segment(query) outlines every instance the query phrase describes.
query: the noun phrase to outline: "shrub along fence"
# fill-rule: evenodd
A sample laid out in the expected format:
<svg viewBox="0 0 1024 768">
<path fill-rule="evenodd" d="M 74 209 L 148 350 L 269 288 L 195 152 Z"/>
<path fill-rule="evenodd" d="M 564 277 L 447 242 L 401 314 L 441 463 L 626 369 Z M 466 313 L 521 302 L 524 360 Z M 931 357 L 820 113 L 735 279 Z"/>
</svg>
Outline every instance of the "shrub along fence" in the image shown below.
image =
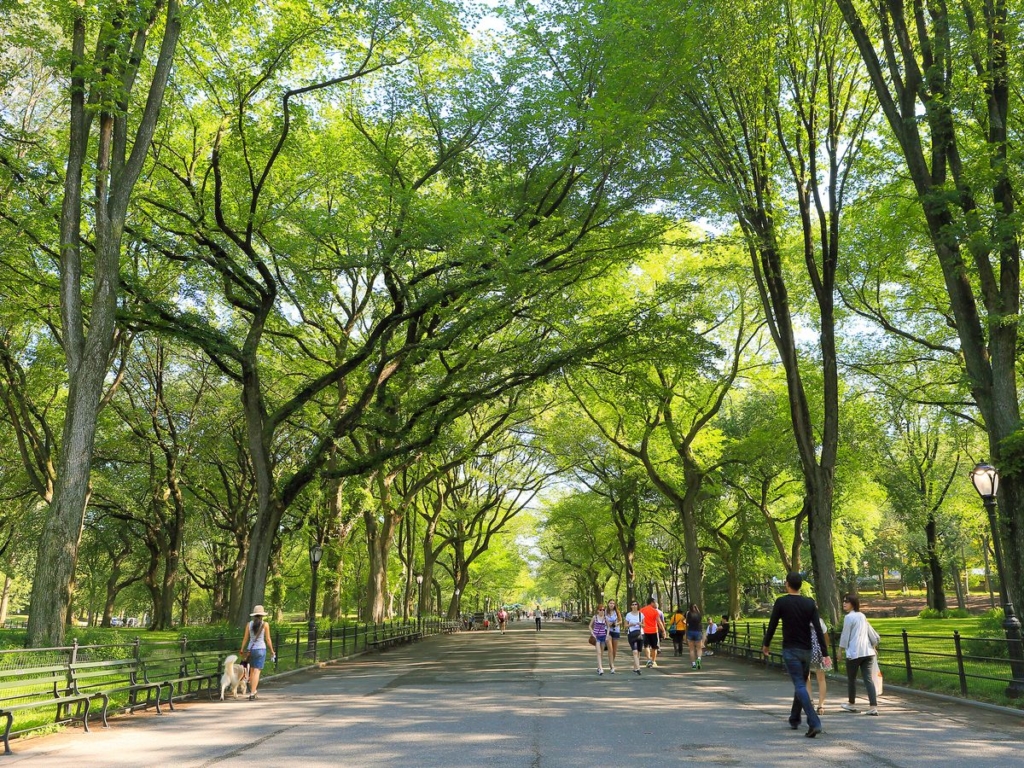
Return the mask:
<svg viewBox="0 0 1024 768">
<path fill-rule="evenodd" d="M 1009 658 L 1010 640 L 1004 637 L 964 637 L 957 631 L 947 634 L 911 634 L 904 630 L 899 633 L 879 633 L 878 660 L 885 682 L 908 687 L 945 693 L 966 698 L 1024 708 L 1024 699 L 1007 695 L 1008 688 L 1024 692 L 1024 680 L 1014 680 Z M 753 660 L 761 660 L 761 645 L 768 623 L 734 623 L 729 638 L 721 644 L 722 652 Z M 769 664 L 781 664 L 781 631 L 774 638 Z M 839 660 L 839 629 L 830 634 L 832 659 Z M 841 672 L 845 678 L 845 671 L 837 669 L 834 674 Z"/>
<path fill-rule="evenodd" d="M 61 705 L 56 700 L 82 691 L 109 698 L 107 713 L 125 713 L 156 704 L 155 692 L 139 684 L 160 681 L 161 703 L 210 691 L 216 696 L 220 691 L 216 679 L 222 670 L 223 659 L 240 648 L 242 634 L 190 639 L 187 635 L 174 640 L 153 640 L 137 637 L 131 642 L 86 645 L 76 642 L 63 647 L 0 650 L 0 713 L 6 707 L 13 707 L 14 721 L 10 736 L 83 719 L 83 701 Z M 309 629 L 273 627 L 273 642 L 277 657 L 275 663 L 268 659 L 265 674 L 307 667 L 323 661 L 386 648 L 426 636 L 457 631 L 459 623 L 429 617 L 422 620 L 348 624 Z M 93 700 L 89 718 L 92 724 L 100 722 L 101 698 Z M 24 709 L 24 705 L 38 701 L 39 705 Z"/>
</svg>

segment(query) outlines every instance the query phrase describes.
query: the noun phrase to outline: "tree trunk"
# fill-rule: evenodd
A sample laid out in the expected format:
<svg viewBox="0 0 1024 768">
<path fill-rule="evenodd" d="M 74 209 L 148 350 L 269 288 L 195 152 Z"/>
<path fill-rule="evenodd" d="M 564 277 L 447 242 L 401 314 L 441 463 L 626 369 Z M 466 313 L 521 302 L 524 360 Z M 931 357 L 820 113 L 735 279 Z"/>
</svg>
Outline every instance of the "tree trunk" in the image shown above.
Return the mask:
<svg viewBox="0 0 1024 768">
<path fill-rule="evenodd" d="M 72 49 L 70 53 L 70 137 L 60 224 L 60 296 L 63 342 L 68 374 L 68 393 L 54 495 L 40 539 L 32 592 L 27 641 L 30 646 L 62 645 L 65 638 L 65 613 L 69 607 L 86 507 L 97 419 L 110 355 L 113 348 L 119 285 L 120 253 L 126 210 L 152 141 L 180 29 L 177 0 L 167 0 L 163 38 L 142 113 L 137 117 L 136 131 L 129 155 L 125 157 L 130 94 L 109 93 L 111 80 L 133 89 L 140 51 L 125 51 L 115 36 L 137 31 L 143 41 L 155 18 L 141 12 L 137 17 L 140 29 L 101 30 L 95 61 L 88 60 L 85 50 L 87 16 L 82 2 L 72 9 Z M 89 164 L 95 175 L 91 221 L 95 251 L 92 262 L 91 310 L 85 320 L 81 231 L 84 217 L 82 196 L 92 114 L 85 107 L 91 95 L 105 105 L 98 114 L 99 128 L 95 162 Z M 85 73 L 102 71 L 107 75 L 87 83 Z M 122 109 L 119 113 L 107 111 L 112 100 Z M 134 35 L 127 34 L 128 46 L 137 44 Z"/>
<path fill-rule="evenodd" d="M 930 515 L 925 527 L 926 537 L 926 565 L 930 576 L 929 580 L 932 585 L 930 596 L 929 607 L 939 611 L 947 610 L 947 601 L 944 588 L 944 577 L 942 565 L 938 553 L 938 545 L 937 524 L 934 515 Z"/>
<path fill-rule="evenodd" d="M 4 584 L 0 598 L 0 628 L 4 627 L 6 621 L 9 608 L 10 594 L 13 581 L 9 574 L 4 574 Z"/>
</svg>

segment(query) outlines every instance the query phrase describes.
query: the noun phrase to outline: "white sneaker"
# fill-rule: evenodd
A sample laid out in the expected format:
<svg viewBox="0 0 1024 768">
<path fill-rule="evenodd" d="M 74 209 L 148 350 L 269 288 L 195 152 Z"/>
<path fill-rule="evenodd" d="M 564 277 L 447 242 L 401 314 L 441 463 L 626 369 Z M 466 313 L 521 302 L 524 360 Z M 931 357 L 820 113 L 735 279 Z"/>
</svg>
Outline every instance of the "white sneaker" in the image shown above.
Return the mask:
<svg viewBox="0 0 1024 768">
<path fill-rule="evenodd" d="M 603 669 L 599 669 L 598 672 L 598 676 L 603 676 L 604 672 Z"/>
<path fill-rule="evenodd" d="M 610 674 L 615 674 L 616 672 L 616 670 L 614 666 L 613 665 L 610 669 Z"/>
<path fill-rule="evenodd" d="M 865 712 L 866 715 L 873 716 L 877 716 L 878 714 L 877 708 L 873 707 L 872 707 Z"/>
<path fill-rule="evenodd" d="M 860 712 L 855 706 L 851 704 L 844 703 L 840 705 L 842 709 L 849 712 L 855 713 Z"/>
</svg>

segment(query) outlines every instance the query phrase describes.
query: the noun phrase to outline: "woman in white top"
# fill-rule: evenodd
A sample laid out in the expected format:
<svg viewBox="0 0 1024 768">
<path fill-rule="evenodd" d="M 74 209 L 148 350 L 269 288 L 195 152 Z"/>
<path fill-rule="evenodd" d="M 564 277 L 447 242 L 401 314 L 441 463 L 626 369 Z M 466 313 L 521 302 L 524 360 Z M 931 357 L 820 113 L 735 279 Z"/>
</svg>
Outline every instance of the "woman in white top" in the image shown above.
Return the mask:
<svg viewBox="0 0 1024 768">
<path fill-rule="evenodd" d="M 640 666 L 640 656 L 643 646 L 643 619 L 640 613 L 640 606 L 638 602 L 634 600 L 631 604 L 630 611 L 625 614 L 623 618 L 627 632 L 627 636 L 633 657 L 633 672 L 639 676 L 641 675 Z"/>
<path fill-rule="evenodd" d="M 860 670 L 867 691 L 869 703 L 868 715 L 877 715 L 877 695 L 871 676 L 873 658 L 876 654 L 876 647 L 879 641 L 879 636 L 859 610 L 859 599 L 853 595 L 848 595 L 844 598 L 843 605 L 846 613 L 839 645 L 845 652 L 848 683 L 848 704 L 843 704 L 842 709 L 852 712 L 858 712 L 855 706 L 856 700 L 856 671 Z"/>
<path fill-rule="evenodd" d="M 618 609 L 616 600 L 609 599 L 606 610 L 606 616 L 608 623 L 608 649 L 610 670 L 611 674 L 615 674 L 615 659 L 617 654 L 618 642 L 620 638 L 621 621 L 622 619 Z"/>
</svg>

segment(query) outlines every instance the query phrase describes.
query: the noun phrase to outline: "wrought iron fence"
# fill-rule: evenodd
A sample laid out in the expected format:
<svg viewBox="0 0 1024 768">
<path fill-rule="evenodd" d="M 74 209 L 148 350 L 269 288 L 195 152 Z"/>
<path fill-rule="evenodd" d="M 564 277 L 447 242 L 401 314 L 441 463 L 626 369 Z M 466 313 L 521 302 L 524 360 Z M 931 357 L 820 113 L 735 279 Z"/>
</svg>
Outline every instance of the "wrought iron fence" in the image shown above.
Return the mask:
<svg viewBox="0 0 1024 768">
<path fill-rule="evenodd" d="M 1018 706 L 1024 705 L 1024 679 L 1015 678 L 1011 664 L 1015 643 L 1019 646 L 1021 641 L 989 637 L 964 637 L 957 630 L 949 634 L 912 634 L 903 629 L 900 633 L 881 633 L 878 649 L 878 663 L 886 682 L 924 690 L 938 691 L 968 698 Z M 731 624 L 729 636 L 720 645 L 722 652 L 751 660 L 762 660 L 761 647 L 767 623 L 742 622 Z M 830 633 L 832 659 L 839 659 L 838 635 L 838 631 Z M 772 650 L 767 663 L 781 665 L 781 654 Z"/>
</svg>

